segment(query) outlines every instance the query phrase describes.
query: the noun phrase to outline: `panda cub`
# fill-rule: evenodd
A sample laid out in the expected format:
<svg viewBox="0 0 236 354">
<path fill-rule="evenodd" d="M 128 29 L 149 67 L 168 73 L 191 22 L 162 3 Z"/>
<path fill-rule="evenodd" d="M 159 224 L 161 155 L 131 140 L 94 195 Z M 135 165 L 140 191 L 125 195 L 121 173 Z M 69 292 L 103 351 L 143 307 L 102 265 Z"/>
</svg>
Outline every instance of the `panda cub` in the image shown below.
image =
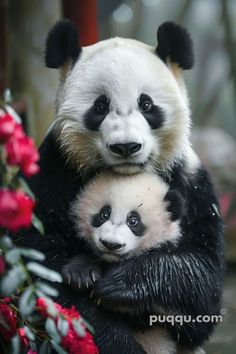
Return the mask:
<svg viewBox="0 0 236 354">
<path fill-rule="evenodd" d="M 103 172 L 88 184 L 72 205 L 71 213 L 78 232 L 78 237 L 84 240 L 95 256 L 94 262 L 82 256 L 75 256 L 63 269 L 64 278 L 71 286 L 79 288 L 92 287 L 97 280 L 102 276 L 102 264 L 110 264 L 122 261 L 132 257 L 137 257 L 142 253 L 168 242 L 176 244 L 181 236 L 180 221 L 183 210 L 183 200 L 179 193 L 169 189 L 168 185 L 158 176 L 148 173 L 123 176 L 108 172 Z M 176 353 L 176 345 L 167 332 L 160 328 L 155 328 L 146 330 L 133 330 L 136 339 L 148 353 L 159 353 L 172 354 Z M 113 310 L 123 313 L 122 308 L 117 308 Z M 101 260 L 101 263 L 95 261 Z"/>
</svg>

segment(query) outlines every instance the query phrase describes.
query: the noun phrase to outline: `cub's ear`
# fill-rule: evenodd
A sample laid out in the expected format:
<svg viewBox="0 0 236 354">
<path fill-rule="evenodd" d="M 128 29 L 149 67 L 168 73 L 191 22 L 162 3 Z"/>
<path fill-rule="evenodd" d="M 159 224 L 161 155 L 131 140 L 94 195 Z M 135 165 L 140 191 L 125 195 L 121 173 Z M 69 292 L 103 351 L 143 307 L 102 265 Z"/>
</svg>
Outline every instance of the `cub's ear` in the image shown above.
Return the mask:
<svg viewBox="0 0 236 354">
<path fill-rule="evenodd" d="M 193 43 L 190 35 L 186 29 L 178 25 L 173 22 L 164 22 L 158 29 L 157 33 L 157 37 L 158 45 L 156 49 L 156 52 L 162 61 L 166 63 L 176 64 L 179 68 L 187 70 L 192 68 L 194 64 L 194 60 Z"/>
<path fill-rule="evenodd" d="M 183 216 L 184 212 L 185 206 L 184 200 L 180 193 L 174 190 L 168 190 L 168 191 L 165 196 L 164 199 L 167 203 L 167 209 L 168 211 L 171 215 L 171 220 L 174 221 L 178 220 L 179 219 Z"/>
<path fill-rule="evenodd" d="M 68 20 L 60 20 L 52 27 L 48 34 L 46 42 L 45 59 L 46 66 L 50 68 L 57 68 L 61 67 L 69 60 L 75 62 L 78 58 L 81 52 L 81 48 L 78 43 L 78 34 L 76 26 L 72 22 Z"/>
</svg>

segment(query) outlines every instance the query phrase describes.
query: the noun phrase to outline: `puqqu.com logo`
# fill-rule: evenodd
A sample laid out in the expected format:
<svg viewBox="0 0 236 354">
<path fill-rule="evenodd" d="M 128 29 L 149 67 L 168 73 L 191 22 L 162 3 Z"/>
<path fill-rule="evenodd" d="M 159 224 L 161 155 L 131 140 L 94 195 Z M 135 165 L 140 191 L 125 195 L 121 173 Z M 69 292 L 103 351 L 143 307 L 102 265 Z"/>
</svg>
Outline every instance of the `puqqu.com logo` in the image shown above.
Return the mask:
<svg viewBox="0 0 236 354">
<path fill-rule="evenodd" d="M 150 315 L 149 318 L 149 325 L 151 326 L 156 323 L 169 323 L 173 326 L 176 324 L 180 325 L 180 326 L 186 323 L 221 323 L 223 322 L 223 318 L 227 312 L 227 310 L 223 308 L 221 310 L 219 315 L 200 315 L 193 317 L 190 315 Z"/>
</svg>

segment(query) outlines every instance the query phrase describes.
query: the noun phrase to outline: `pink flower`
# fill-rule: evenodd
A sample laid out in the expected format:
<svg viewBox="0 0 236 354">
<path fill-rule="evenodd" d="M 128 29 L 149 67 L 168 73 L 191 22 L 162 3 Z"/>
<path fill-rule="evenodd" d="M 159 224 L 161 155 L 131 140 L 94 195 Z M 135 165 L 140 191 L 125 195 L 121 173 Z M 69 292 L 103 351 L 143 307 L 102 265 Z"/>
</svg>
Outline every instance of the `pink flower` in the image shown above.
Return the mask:
<svg viewBox="0 0 236 354">
<path fill-rule="evenodd" d="M 7 143 L 14 133 L 16 124 L 15 120 L 12 117 L 12 116 L 7 113 L 0 115 L 0 144 L 4 144 Z"/>
<path fill-rule="evenodd" d="M 29 341 L 25 333 L 25 329 L 23 328 L 18 328 L 18 334 L 24 347 L 27 347 L 29 345 Z"/>
<path fill-rule="evenodd" d="M 28 352 L 26 353 L 29 354 L 36 354 L 38 353 L 34 351 L 30 348 Z"/>
<path fill-rule="evenodd" d="M 32 219 L 32 212 L 35 204 L 33 200 L 29 198 L 26 194 L 21 191 L 14 191 L 7 189 L 0 189 L 0 226 L 8 229 L 11 231 L 15 232 L 21 228 L 27 228 L 30 226 Z"/>
<path fill-rule="evenodd" d="M 12 337 L 16 334 L 17 328 L 17 318 L 16 314 L 12 308 L 11 307 L 11 306 L 5 303 L 0 303 L 0 319 L 1 323 L 0 328 L 0 335 L 3 340 L 7 343 L 9 343 L 10 342 Z M 4 323 L 5 325 L 1 324 Z"/>
<path fill-rule="evenodd" d="M 21 134 L 19 126 L 16 132 L 16 137 L 14 137 L 6 144 L 7 160 L 8 164 L 12 166 L 16 165 L 20 167 L 25 175 L 29 177 L 35 174 L 39 171 L 39 167 L 37 163 L 39 159 L 39 155 L 32 138 L 26 136 Z"/>
</svg>

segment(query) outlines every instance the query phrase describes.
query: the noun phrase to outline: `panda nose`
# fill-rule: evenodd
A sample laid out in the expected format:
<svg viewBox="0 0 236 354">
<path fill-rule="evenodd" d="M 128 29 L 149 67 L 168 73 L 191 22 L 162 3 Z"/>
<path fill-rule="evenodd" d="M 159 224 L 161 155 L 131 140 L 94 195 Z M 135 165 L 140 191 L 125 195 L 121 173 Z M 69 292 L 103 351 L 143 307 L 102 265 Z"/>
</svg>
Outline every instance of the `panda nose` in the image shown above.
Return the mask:
<svg viewBox="0 0 236 354">
<path fill-rule="evenodd" d="M 120 155 L 124 157 L 127 157 L 133 154 L 141 149 L 142 144 L 134 143 L 136 142 L 130 142 L 132 143 L 118 144 L 113 144 L 109 146 L 110 150 L 114 153 Z"/>
<path fill-rule="evenodd" d="M 103 245 L 104 246 L 108 249 L 111 250 L 117 250 L 125 246 L 125 244 L 115 243 L 107 241 L 100 239 L 100 241 Z"/>
</svg>

